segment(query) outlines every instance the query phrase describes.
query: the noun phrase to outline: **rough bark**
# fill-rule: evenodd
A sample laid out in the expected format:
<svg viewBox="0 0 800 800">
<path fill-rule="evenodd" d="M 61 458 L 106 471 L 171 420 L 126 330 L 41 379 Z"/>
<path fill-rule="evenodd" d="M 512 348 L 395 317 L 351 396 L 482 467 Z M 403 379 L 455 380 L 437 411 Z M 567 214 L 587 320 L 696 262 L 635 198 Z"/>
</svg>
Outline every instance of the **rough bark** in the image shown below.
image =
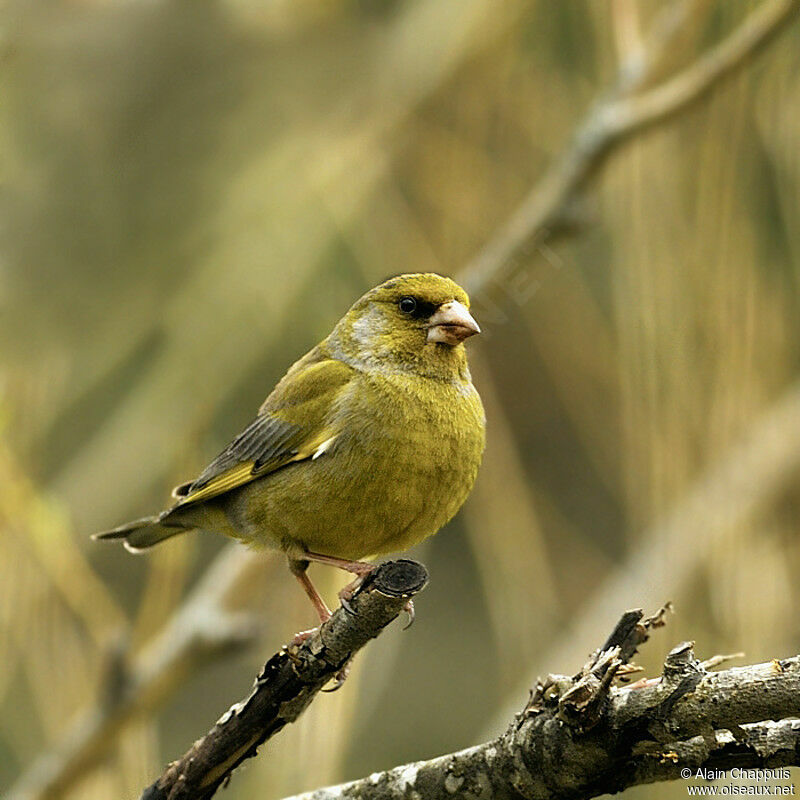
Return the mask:
<svg viewBox="0 0 800 800">
<path fill-rule="evenodd" d="M 420 563 L 405 559 L 383 563 L 367 579 L 348 605 L 337 610 L 332 617 L 299 646 L 284 648 L 270 659 L 256 678 L 253 690 L 248 697 L 232 706 L 204 737 L 195 742 L 183 757 L 169 765 L 159 779 L 144 791 L 141 800 L 200 800 L 211 797 L 243 760 L 256 755 L 259 746 L 289 723 L 297 719 L 321 689 L 347 665 L 357 651 L 378 634 L 406 608 L 411 597 L 425 587 L 428 573 Z"/>
<path fill-rule="evenodd" d="M 389 800 L 409 799 L 450 800 L 453 796 L 517 800 L 583 799 L 621 791 L 633 785 L 698 776 L 698 769 L 714 776 L 733 768 L 771 768 L 800 765 L 800 685 L 800 657 L 711 673 L 695 658 L 692 643 L 682 643 L 668 654 L 661 677 L 615 688 L 611 682 L 624 678 L 636 647 L 646 640 L 650 629 L 662 623 L 663 613 L 643 620 L 641 611 L 626 612 L 602 649 L 573 677 L 553 675 L 539 682 L 526 706 L 503 735 L 485 744 L 427 761 L 409 764 L 350 783 L 297 796 L 291 800 Z"/>
</svg>

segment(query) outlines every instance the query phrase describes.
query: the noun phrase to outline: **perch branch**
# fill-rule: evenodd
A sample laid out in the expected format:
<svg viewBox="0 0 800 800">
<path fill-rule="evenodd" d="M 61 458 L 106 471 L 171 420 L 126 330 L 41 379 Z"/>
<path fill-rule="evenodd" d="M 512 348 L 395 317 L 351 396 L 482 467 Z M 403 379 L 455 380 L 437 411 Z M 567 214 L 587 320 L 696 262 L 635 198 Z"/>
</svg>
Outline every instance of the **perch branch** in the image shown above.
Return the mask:
<svg viewBox="0 0 800 800">
<path fill-rule="evenodd" d="M 525 197 L 503 226 L 460 273 L 461 282 L 470 293 L 479 293 L 501 276 L 503 270 L 516 254 L 543 242 L 565 216 L 572 202 L 587 180 L 620 142 L 648 126 L 678 113 L 705 95 L 722 80 L 747 64 L 749 59 L 773 39 L 800 11 L 799 0 L 768 0 L 746 18 L 731 34 L 688 67 L 656 87 L 641 92 L 659 61 L 658 53 L 638 54 L 621 66 L 615 85 L 577 127 L 566 149 Z M 649 38 L 653 49 L 660 50 L 676 30 L 673 19 L 659 20 L 665 31 L 654 31 Z"/>
<path fill-rule="evenodd" d="M 182 758 L 168 766 L 160 778 L 143 792 L 142 800 L 203 800 L 211 797 L 243 760 L 255 756 L 259 746 L 289 723 L 295 721 L 326 683 L 348 664 L 353 655 L 401 613 L 411 597 L 425 587 L 428 572 L 418 562 L 402 559 L 383 564 L 369 577 L 349 603 L 350 609 L 339 608 L 334 615 L 297 648 L 285 648 L 270 659 L 256 679 L 253 691 L 247 698 L 231 707 L 206 735 L 195 743 Z"/>
<path fill-rule="evenodd" d="M 417 796 L 432 800 L 450 800 L 455 796 L 491 797 L 506 800 L 554 800 L 565 797 L 583 800 L 636 785 L 696 776 L 699 770 L 716 772 L 725 769 L 800 766 L 800 688 L 800 657 L 711 673 L 695 658 L 692 643 L 683 643 L 670 651 L 660 677 L 638 688 L 611 685 L 654 626 L 662 625 L 662 614 L 645 620 L 640 610 L 625 613 L 609 639 L 576 676 L 553 675 L 539 681 L 526 706 L 503 735 L 483 745 L 430 760 L 402 766 L 350 783 L 301 795 L 290 800 L 393 800 Z"/>
</svg>

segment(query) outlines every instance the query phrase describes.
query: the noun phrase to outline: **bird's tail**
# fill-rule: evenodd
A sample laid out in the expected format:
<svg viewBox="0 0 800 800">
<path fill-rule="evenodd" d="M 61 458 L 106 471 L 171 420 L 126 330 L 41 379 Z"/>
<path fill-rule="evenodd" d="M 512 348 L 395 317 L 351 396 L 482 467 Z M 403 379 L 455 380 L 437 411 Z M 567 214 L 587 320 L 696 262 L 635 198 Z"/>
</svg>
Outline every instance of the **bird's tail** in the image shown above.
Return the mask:
<svg viewBox="0 0 800 800">
<path fill-rule="evenodd" d="M 140 552 L 176 535 L 193 529 L 175 522 L 170 523 L 166 521 L 167 514 L 160 514 L 141 518 L 127 523 L 111 530 L 94 534 L 91 538 L 97 540 L 108 540 L 123 539 L 125 548 L 132 552 Z"/>
</svg>

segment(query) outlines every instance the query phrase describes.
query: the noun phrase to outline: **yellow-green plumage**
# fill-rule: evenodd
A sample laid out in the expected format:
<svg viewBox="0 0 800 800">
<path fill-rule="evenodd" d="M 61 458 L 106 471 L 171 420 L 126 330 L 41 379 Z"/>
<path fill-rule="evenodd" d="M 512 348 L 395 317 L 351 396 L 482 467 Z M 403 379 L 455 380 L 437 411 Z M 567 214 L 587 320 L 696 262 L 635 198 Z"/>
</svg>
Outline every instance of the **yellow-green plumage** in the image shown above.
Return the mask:
<svg viewBox="0 0 800 800">
<path fill-rule="evenodd" d="M 156 517 L 146 518 L 99 535 L 103 538 L 123 538 L 131 549 L 145 548 L 174 534 L 197 527 L 219 532 L 256 546 L 279 549 L 295 560 L 308 551 L 349 560 L 406 549 L 439 530 L 457 511 L 473 486 L 484 447 L 484 416 L 480 399 L 471 381 L 462 339 L 473 332 L 446 320 L 459 313 L 474 325 L 466 310 L 469 298 L 453 281 L 434 274 L 402 275 L 375 288 L 355 303 L 327 338 L 292 366 L 262 406 L 256 419 L 196 480 L 176 489 L 176 505 Z M 409 307 L 414 299 L 414 312 L 402 311 L 401 304 Z"/>
</svg>

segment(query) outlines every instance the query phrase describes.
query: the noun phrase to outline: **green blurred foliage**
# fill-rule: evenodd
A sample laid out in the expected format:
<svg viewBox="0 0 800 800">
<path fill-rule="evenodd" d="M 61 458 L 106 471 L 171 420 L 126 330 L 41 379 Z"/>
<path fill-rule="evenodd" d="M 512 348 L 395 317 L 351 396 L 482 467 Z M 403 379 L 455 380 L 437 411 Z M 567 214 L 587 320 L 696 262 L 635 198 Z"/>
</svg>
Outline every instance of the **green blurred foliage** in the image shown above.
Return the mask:
<svg viewBox="0 0 800 800">
<path fill-rule="evenodd" d="M 238 431 L 290 363 L 321 338 L 360 293 L 389 274 L 427 269 L 453 275 L 488 240 L 567 142 L 576 122 L 613 77 L 631 42 L 625 31 L 644 29 L 666 3 L 520 0 L 333 0 L 158 0 L 148 3 L 7 0 L 0 35 L 2 214 L 0 262 L 0 776 L 4 788 L 101 696 L 110 650 L 122 636 L 135 653 L 157 632 L 223 543 L 208 534 L 193 535 L 140 559 L 88 541 L 89 532 L 162 507 L 172 486 L 195 473 Z M 472 348 L 475 378 L 488 406 L 489 446 L 477 488 L 460 517 L 420 552 L 433 575 L 410 633 L 388 632 L 363 655 L 343 692 L 324 697 L 232 781 L 228 797 L 276 797 L 470 745 L 491 733 L 501 705 L 521 706 L 534 669 L 570 672 L 580 663 L 550 663 L 548 655 L 614 572 L 645 544 L 648 532 L 798 376 L 800 244 L 800 50 L 795 26 L 747 70 L 681 115 L 621 147 L 580 201 L 580 229 L 527 256 L 473 300 L 487 335 Z M 648 669 L 680 638 L 696 638 L 702 655 L 744 649 L 751 660 L 797 653 L 798 487 L 794 479 L 766 508 L 727 531 L 691 576 L 676 576 L 671 595 L 679 614 L 641 657 Z M 76 785 L 69 798 L 131 797 L 246 691 L 259 663 L 313 616 L 288 572 L 280 567 L 241 593 L 266 621 L 257 649 L 190 676 L 160 712 L 127 728 L 111 756 Z M 698 2 L 700 12 L 669 58 L 673 66 L 687 64 L 755 4 Z M 608 633 L 599 629 L 595 640 L 574 643 L 575 652 L 590 652 Z M 677 796 L 683 787 L 649 787 L 640 793 Z M 332 594 L 340 577 L 319 571 Z M 620 610 L 644 599 L 620 597 Z"/>
</svg>

